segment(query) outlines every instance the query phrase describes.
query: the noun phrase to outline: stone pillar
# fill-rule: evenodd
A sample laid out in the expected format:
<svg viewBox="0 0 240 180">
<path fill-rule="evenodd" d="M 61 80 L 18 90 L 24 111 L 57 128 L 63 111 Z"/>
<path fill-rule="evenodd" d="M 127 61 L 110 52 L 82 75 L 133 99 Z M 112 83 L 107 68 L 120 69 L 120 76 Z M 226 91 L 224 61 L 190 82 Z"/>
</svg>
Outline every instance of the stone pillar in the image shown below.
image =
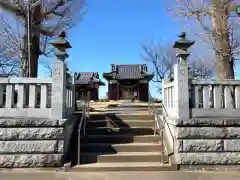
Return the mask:
<svg viewBox="0 0 240 180">
<path fill-rule="evenodd" d="M 188 119 L 190 114 L 189 113 L 189 86 L 188 81 L 189 77 L 188 70 L 187 57 L 191 54 L 188 52 L 188 48 L 192 46 L 194 43 L 194 41 L 187 40 L 186 37 L 186 32 L 185 34 L 184 32 L 180 34 L 180 40 L 176 41 L 173 47 L 178 49 L 177 59 L 178 57 L 179 59 L 179 63 L 174 65 L 174 96 L 175 98 L 173 106 L 176 110 L 176 114 L 175 114 L 177 118 L 184 118 Z"/>
<path fill-rule="evenodd" d="M 68 56 L 67 52 L 66 54 L 66 49 L 71 48 L 71 45 L 65 39 L 66 35 L 63 31 L 59 36 L 57 40 L 51 43 L 56 49 L 55 56 L 56 54 L 57 59 L 53 62 L 52 77 L 52 87 L 51 108 L 51 115 L 53 119 L 61 119 L 66 117 L 66 79 L 66 67 L 65 60 Z"/>
</svg>

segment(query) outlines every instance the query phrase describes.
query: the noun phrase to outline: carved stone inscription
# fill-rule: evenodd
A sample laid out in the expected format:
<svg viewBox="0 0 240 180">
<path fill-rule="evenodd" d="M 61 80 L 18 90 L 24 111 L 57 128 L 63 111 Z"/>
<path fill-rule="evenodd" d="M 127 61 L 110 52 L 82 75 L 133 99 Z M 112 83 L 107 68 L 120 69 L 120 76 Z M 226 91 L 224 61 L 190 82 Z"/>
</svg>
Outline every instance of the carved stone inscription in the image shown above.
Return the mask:
<svg viewBox="0 0 240 180">
<path fill-rule="evenodd" d="M 57 146 L 58 148 L 58 141 L 54 140 L 52 141 L 4 141 L 0 142 L 0 153 L 19 152 L 56 152 L 58 151 Z"/>
<path fill-rule="evenodd" d="M 185 70 L 184 69 L 180 69 L 180 91 L 184 91 L 186 90 L 182 87 L 184 87 L 185 75 Z"/>
<path fill-rule="evenodd" d="M 61 69 L 59 68 L 55 68 L 53 71 L 53 76 L 52 81 L 53 79 L 53 85 L 52 90 L 53 100 L 56 101 L 60 99 L 61 85 L 61 81 L 60 83 L 61 79 L 61 76 L 60 78 L 61 73 Z"/>
<path fill-rule="evenodd" d="M 25 139 L 23 140 L 37 139 L 42 139 L 46 140 L 49 139 L 53 139 L 60 138 L 63 134 L 63 128 L 0 128 L 0 140 L 18 140 Z"/>
<path fill-rule="evenodd" d="M 62 154 L 28 154 L 22 155 L 16 154 L 18 155 L 0 155 L 0 168 L 19 167 L 53 167 L 60 166 L 61 164 Z"/>
</svg>

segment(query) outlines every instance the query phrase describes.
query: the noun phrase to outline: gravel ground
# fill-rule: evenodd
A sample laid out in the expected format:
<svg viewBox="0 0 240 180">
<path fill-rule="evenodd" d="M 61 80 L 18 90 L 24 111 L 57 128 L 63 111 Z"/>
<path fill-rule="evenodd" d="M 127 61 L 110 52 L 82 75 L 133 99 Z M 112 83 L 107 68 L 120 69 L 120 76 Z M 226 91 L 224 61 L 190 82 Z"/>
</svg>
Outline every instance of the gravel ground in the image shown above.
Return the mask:
<svg viewBox="0 0 240 180">
<path fill-rule="evenodd" d="M 240 180 L 240 174 L 232 173 L 224 173 L 202 172 L 109 172 L 89 173 L 85 172 L 77 173 L 70 172 L 70 173 L 57 172 L 29 171 L 25 170 L 23 171 L 16 171 L 0 172 L 0 180 L 180 180 L 227 180 Z"/>
</svg>

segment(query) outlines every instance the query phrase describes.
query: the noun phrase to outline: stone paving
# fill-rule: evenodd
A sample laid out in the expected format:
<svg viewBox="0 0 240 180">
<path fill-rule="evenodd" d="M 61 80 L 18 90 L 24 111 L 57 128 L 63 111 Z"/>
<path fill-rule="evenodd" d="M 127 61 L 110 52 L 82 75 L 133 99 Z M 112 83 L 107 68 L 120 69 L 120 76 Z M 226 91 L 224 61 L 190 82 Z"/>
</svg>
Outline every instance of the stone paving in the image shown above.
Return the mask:
<svg viewBox="0 0 240 180">
<path fill-rule="evenodd" d="M 0 180 L 56 180 L 137 180 L 165 180 L 207 180 L 240 180 L 240 174 L 234 173 L 225 173 L 203 172 L 112 172 L 90 173 L 77 173 L 69 172 L 71 173 L 55 172 L 33 172 L 25 170 L 26 171 L 16 171 L 0 172 Z"/>
</svg>

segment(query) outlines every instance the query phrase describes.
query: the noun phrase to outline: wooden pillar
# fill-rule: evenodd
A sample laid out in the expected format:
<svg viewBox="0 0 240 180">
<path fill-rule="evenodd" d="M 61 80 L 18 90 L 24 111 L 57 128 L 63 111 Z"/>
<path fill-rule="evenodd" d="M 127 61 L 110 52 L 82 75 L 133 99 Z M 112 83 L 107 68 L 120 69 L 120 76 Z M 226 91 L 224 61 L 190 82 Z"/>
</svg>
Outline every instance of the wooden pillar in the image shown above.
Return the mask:
<svg viewBox="0 0 240 180">
<path fill-rule="evenodd" d="M 97 102 L 99 99 L 99 88 L 96 88 L 96 98 L 95 98 Z"/>
<path fill-rule="evenodd" d="M 138 88 L 138 94 L 137 97 L 139 101 L 140 99 L 140 95 L 141 89 L 140 91 L 141 85 L 140 87 L 140 82 L 138 80 L 138 86 L 137 84 Z"/>
<path fill-rule="evenodd" d="M 117 96 L 116 100 L 120 100 L 120 85 L 118 83 L 116 89 L 117 87 Z"/>
<path fill-rule="evenodd" d="M 140 85 L 139 89 L 140 93 L 139 94 L 139 100 L 142 101 L 148 101 L 148 89 L 149 91 L 148 86 L 148 81 L 146 80 L 140 80 L 139 83 L 139 87 Z"/>
<path fill-rule="evenodd" d="M 116 80 L 110 80 L 109 83 L 109 90 L 108 88 L 109 95 L 108 93 L 109 98 L 107 99 L 112 100 L 117 100 L 118 96 L 117 90 L 118 92 L 117 88 L 118 89 L 117 85 L 118 85 Z"/>
<path fill-rule="evenodd" d="M 89 100 L 93 100 L 94 98 L 94 92 L 93 94 L 94 90 L 93 92 L 94 89 L 93 88 L 89 88 L 88 92 L 89 90 Z"/>
<path fill-rule="evenodd" d="M 111 100 L 111 85 L 112 84 L 108 83 L 108 100 Z"/>
<path fill-rule="evenodd" d="M 97 89 L 96 87 L 92 89 L 92 100 L 97 101 L 98 99 L 98 87 Z"/>
</svg>

